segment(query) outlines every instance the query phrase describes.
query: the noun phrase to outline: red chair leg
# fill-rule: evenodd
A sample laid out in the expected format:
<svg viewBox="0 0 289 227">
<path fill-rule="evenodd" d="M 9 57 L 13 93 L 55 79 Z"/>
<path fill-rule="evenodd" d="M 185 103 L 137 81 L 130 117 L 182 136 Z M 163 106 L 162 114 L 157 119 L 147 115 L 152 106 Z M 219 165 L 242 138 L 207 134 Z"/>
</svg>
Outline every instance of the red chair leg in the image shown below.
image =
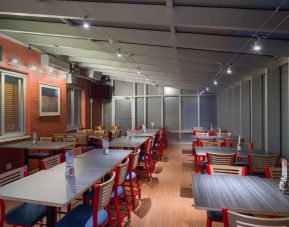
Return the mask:
<svg viewBox="0 0 289 227">
<path fill-rule="evenodd" d="M 212 227 L 212 219 L 208 218 L 207 219 L 207 223 L 206 227 Z"/>
</svg>

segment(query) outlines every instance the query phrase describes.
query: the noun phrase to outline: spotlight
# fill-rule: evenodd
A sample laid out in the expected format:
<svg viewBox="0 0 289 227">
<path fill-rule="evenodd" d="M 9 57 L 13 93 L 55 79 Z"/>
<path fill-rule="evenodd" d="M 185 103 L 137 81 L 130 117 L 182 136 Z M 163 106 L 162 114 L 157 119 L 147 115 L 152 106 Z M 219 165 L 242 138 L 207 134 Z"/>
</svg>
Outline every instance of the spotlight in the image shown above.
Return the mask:
<svg viewBox="0 0 289 227">
<path fill-rule="evenodd" d="M 146 75 L 145 80 L 148 81 L 149 81 L 149 79 Z"/>
<path fill-rule="evenodd" d="M 232 74 L 232 65 L 230 65 L 227 69 L 227 74 Z"/>
<path fill-rule="evenodd" d="M 28 51 L 31 52 L 32 52 L 32 45 L 30 43 L 28 46 Z"/>
<path fill-rule="evenodd" d="M 206 87 L 206 91 L 209 91 L 209 87 Z"/>
<path fill-rule="evenodd" d="M 202 92 L 202 91 L 200 91 L 199 93 L 201 96 Z"/>
<path fill-rule="evenodd" d="M 214 85 L 218 85 L 218 82 L 215 78 L 214 81 Z"/>
<path fill-rule="evenodd" d="M 89 16 L 85 15 L 83 21 L 83 27 L 87 29 L 90 27 L 89 20 L 88 22 L 88 17 Z"/>
<path fill-rule="evenodd" d="M 137 73 L 140 74 L 141 72 L 140 68 L 138 66 L 137 71 Z"/>
<path fill-rule="evenodd" d="M 48 72 L 53 73 L 54 72 L 54 68 L 50 67 L 48 67 Z"/>
<path fill-rule="evenodd" d="M 261 41 L 260 42 L 260 37 L 258 37 L 258 38 L 254 43 L 253 49 L 254 51 L 258 51 L 262 50 Z"/>
<path fill-rule="evenodd" d="M 120 57 L 118 58 L 122 57 L 121 49 L 119 48 L 118 47 L 117 53 L 117 57 Z"/>
</svg>

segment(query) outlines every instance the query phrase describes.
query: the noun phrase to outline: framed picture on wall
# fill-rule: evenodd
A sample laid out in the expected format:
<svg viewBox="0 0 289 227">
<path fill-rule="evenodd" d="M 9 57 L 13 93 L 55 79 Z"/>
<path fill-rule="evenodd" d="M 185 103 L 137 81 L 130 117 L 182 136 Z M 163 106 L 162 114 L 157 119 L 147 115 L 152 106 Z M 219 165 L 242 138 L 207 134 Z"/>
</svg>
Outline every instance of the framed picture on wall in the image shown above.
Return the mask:
<svg viewBox="0 0 289 227">
<path fill-rule="evenodd" d="M 39 91 L 39 98 L 40 102 L 39 106 L 40 116 L 55 116 L 60 115 L 60 88 L 58 87 L 42 84 L 40 84 Z"/>
</svg>

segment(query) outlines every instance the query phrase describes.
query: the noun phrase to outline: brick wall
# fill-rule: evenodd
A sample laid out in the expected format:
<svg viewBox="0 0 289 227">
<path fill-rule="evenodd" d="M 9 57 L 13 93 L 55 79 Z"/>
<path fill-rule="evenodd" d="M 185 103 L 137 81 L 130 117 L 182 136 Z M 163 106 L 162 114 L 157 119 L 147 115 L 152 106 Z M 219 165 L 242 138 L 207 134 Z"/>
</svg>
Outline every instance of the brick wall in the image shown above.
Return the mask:
<svg viewBox="0 0 289 227">
<path fill-rule="evenodd" d="M 13 66 L 7 63 L 13 58 L 17 58 L 20 65 L 27 67 L 34 64 L 40 71 L 45 71 L 48 69 L 41 68 L 40 61 L 41 54 L 37 51 L 29 51 L 27 47 L 4 38 L 0 38 L 0 46 L 2 46 L 3 54 L 3 60 L 0 64 L 1 69 L 7 70 L 24 74 L 26 77 L 26 130 L 26 134 L 31 135 L 35 130 L 39 136 L 49 136 L 57 132 L 66 132 L 66 82 L 61 72 L 55 71 L 55 77 L 25 69 Z M 60 87 L 60 97 L 61 101 L 60 116 L 39 116 L 39 83 Z M 90 111 L 89 88 L 89 81 L 82 79 L 77 79 L 77 86 L 82 87 L 82 123 L 83 127 L 90 127 Z M 0 149 L 0 173 L 4 171 L 5 167 L 8 162 L 12 162 L 12 168 L 16 168 L 23 165 L 22 155 L 23 151 L 13 151 Z M 101 123 L 101 101 L 97 101 L 93 103 L 93 125 Z"/>
</svg>

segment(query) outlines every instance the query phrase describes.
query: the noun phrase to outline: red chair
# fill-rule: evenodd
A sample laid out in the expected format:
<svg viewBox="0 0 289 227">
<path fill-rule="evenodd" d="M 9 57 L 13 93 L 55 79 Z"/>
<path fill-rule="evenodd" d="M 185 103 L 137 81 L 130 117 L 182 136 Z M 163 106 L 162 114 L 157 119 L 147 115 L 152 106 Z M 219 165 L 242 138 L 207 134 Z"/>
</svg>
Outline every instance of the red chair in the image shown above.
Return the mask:
<svg viewBox="0 0 289 227">
<path fill-rule="evenodd" d="M 277 166 L 279 159 L 279 155 L 262 155 L 250 154 L 248 155 L 248 159 L 249 165 L 250 175 L 255 175 L 263 177 L 265 176 L 265 167 L 277 167 Z"/>
<path fill-rule="evenodd" d="M 152 150 L 156 155 L 157 153 L 158 161 L 162 161 L 164 148 L 163 139 L 163 131 L 162 129 L 158 132 L 157 136 L 157 140 L 155 144 L 154 145 L 154 141 L 152 141 L 153 145 Z"/>
<path fill-rule="evenodd" d="M 94 185 L 93 206 L 82 204 L 77 206 L 70 212 L 66 215 L 57 223 L 56 227 L 68 227 L 89 226 L 95 227 L 100 226 L 106 226 L 110 218 L 109 204 L 110 200 L 110 196 L 112 192 L 113 187 L 116 174 L 117 173 L 113 172 L 109 180 L 103 183 Z"/>
<path fill-rule="evenodd" d="M 115 169 L 116 175 L 114 182 L 113 189 L 113 193 L 112 191 L 110 205 L 114 205 L 116 214 L 116 217 L 111 217 L 110 215 L 109 222 L 110 226 L 113 226 L 113 222 L 117 221 L 117 226 L 122 226 L 122 221 L 126 216 L 129 220 L 130 218 L 130 214 L 131 210 L 126 193 L 125 188 L 125 180 L 129 162 L 129 158 L 128 160 L 127 158 L 123 164 L 118 164 Z M 126 209 L 125 213 L 121 214 L 120 207 L 121 206 L 122 206 Z M 124 199 L 124 203 L 119 201 L 120 199 Z"/>
<path fill-rule="evenodd" d="M 140 159 L 139 162 L 138 167 L 136 170 L 137 174 L 143 174 L 143 172 L 146 176 L 146 179 L 149 180 L 150 180 L 152 176 L 153 166 L 152 154 L 151 147 L 152 139 L 150 138 L 145 142 L 145 146 L 144 153 L 140 155 Z"/>
<path fill-rule="evenodd" d="M 132 206 L 134 210 L 136 207 L 136 197 L 138 196 L 139 200 L 141 197 L 141 189 L 137 176 L 136 171 L 138 164 L 139 160 L 140 150 L 138 150 L 138 151 L 131 154 L 129 159 L 128 172 L 126 176 L 126 182 L 125 186 L 128 186 L 130 189 L 131 195 L 130 195 L 132 202 Z"/>
<path fill-rule="evenodd" d="M 208 173 L 208 174 L 212 175 L 213 174 L 232 175 L 235 175 L 246 176 L 246 167 L 242 167 L 223 165 L 207 165 Z M 223 222 L 224 220 L 222 216 L 222 213 L 217 211 L 207 211 L 207 227 L 212 227 L 212 223 L 215 222 Z"/>
<path fill-rule="evenodd" d="M 42 220 L 46 215 L 47 211 L 47 207 L 42 205 L 27 203 L 23 203 L 11 209 L 5 214 L 5 205 L 4 200 L 0 199 L 0 227 L 3 227 L 5 222 L 9 225 L 13 226 L 13 227 L 17 226 L 30 227 L 34 226 L 36 224 L 43 226 Z M 1 187 L 27 176 L 27 168 L 26 166 L 19 168 L 2 174 L 0 174 L 0 187 Z"/>
</svg>

